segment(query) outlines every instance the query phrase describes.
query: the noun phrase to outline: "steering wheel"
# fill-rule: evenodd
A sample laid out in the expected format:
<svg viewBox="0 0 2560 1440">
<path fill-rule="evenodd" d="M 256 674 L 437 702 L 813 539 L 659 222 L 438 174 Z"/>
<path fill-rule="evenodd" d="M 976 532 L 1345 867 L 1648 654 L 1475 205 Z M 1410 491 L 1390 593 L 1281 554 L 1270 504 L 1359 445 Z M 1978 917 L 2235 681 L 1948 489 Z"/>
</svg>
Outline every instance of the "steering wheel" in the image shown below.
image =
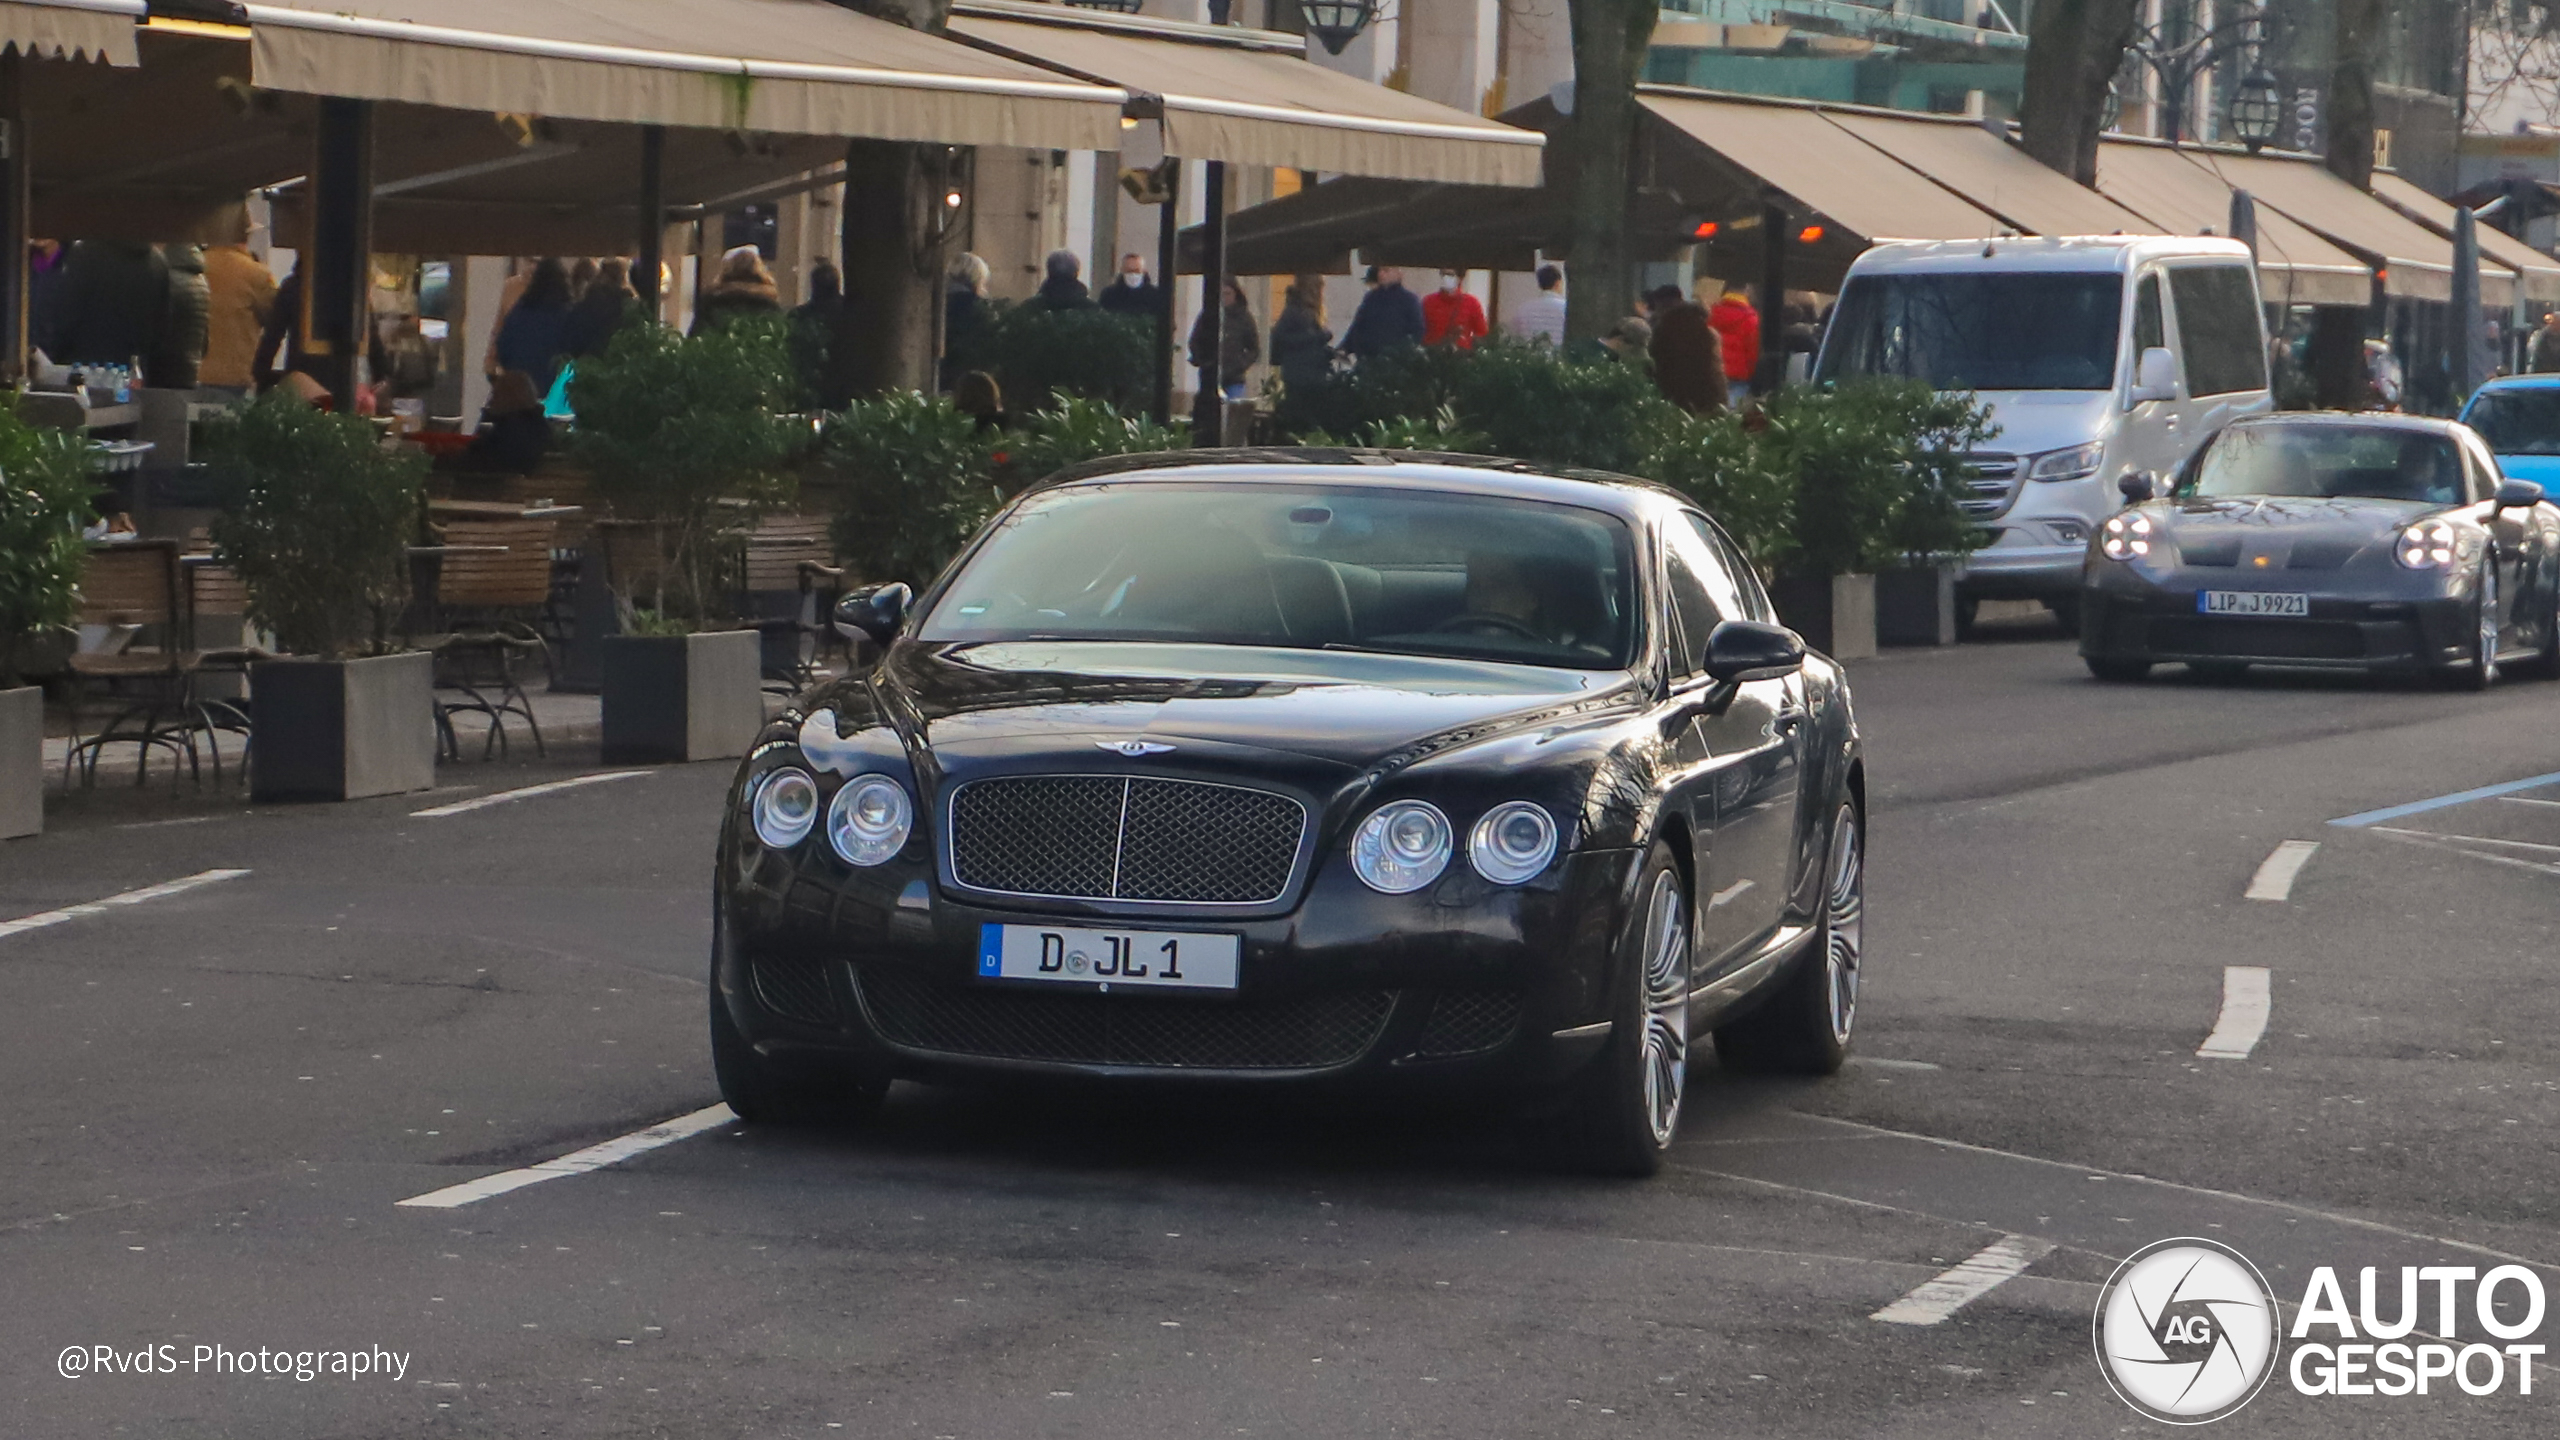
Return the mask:
<svg viewBox="0 0 2560 1440">
<path fill-rule="evenodd" d="M 1550 643 L 1546 636 L 1514 617 L 1488 612 L 1466 612 L 1451 618 L 1432 628 L 1434 633 L 1466 631 L 1477 633 L 1505 633 L 1538 644 Z"/>
</svg>

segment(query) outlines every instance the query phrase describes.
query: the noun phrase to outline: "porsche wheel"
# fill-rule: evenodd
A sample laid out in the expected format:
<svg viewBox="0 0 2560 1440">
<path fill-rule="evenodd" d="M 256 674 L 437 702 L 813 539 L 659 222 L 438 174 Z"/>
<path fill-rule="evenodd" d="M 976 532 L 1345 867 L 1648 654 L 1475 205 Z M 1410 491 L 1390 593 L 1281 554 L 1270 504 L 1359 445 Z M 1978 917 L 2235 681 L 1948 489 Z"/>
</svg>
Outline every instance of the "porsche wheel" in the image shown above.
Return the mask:
<svg viewBox="0 0 2560 1440">
<path fill-rule="evenodd" d="M 1863 964 L 1864 837 L 1862 812 L 1855 799 L 1844 799 L 1835 815 L 1827 856 L 1822 921 L 1808 953 L 1798 962 L 1796 971 L 1762 1007 L 1715 1032 L 1716 1053 L 1727 1067 L 1751 1072 L 1826 1075 L 1838 1072 L 1845 1061 L 1853 1035 Z"/>
<path fill-rule="evenodd" d="M 2153 667 L 2153 661 L 2091 655 L 2083 657 L 2091 676 L 2102 681 L 2118 683 L 2138 682 L 2146 678 Z"/>
<path fill-rule="evenodd" d="M 1689 1050 L 1688 1007 L 1691 978 L 1691 911 L 1688 885 L 1671 847 L 1658 840 L 1649 852 L 1637 887 L 1638 907 L 1619 965 L 1610 1039 L 1559 1117 L 1564 1150 L 1583 1168 L 1605 1174 L 1642 1178 L 1657 1172 L 1677 1130 L 1685 1097 Z"/>
<path fill-rule="evenodd" d="M 2495 683 L 2499 669 L 2497 657 L 2501 617 L 2500 600 L 2494 563 L 2484 560 L 2478 581 L 2469 658 L 2439 673 L 2439 678 L 2448 688 L 2472 692 L 2485 691 Z"/>
</svg>

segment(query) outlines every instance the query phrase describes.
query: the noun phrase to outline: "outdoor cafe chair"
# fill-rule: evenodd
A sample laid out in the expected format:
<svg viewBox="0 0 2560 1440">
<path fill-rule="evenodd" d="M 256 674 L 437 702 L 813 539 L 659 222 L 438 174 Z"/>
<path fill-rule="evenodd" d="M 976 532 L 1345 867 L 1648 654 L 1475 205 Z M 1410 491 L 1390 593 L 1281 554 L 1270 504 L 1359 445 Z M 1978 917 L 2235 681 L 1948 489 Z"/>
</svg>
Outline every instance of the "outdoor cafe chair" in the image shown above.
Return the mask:
<svg viewBox="0 0 2560 1440">
<path fill-rule="evenodd" d="M 512 717 L 525 722 L 540 756 L 547 754 L 537 718 L 517 673 L 518 660 L 531 655 L 549 664 L 549 648 L 530 622 L 549 601 L 554 521 L 448 521 L 442 528 L 445 547 L 438 584 L 438 605 L 445 633 L 420 638 L 420 646 L 436 657 L 437 689 L 459 691 L 462 698 L 436 700 L 436 721 L 441 745 L 450 759 L 461 758 L 453 716 L 475 713 L 488 721 L 482 758 L 507 751 L 506 721 Z"/>
<path fill-rule="evenodd" d="M 168 539 L 94 543 L 88 550 L 81 578 L 79 620 L 85 646 L 70 657 L 72 742 L 65 755 L 65 785 L 76 772 L 84 786 L 94 785 L 99 756 L 111 744 L 136 746 L 136 785 L 144 784 L 152 751 L 166 751 L 173 767 L 183 757 L 191 778 L 201 781 L 201 755 L 195 736 L 215 729 L 193 686 L 203 656 L 189 646 L 191 625 L 177 542 Z M 108 716 L 95 734 L 81 735 L 83 716 L 103 712 Z M 215 780 L 221 782 L 220 748 L 213 746 Z"/>
<path fill-rule="evenodd" d="M 743 608 L 762 638 L 761 672 L 767 687 L 790 693 L 817 682 L 817 665 L 829 640 L 837 638 L 828 621 L 846 575 L 835 559 L 827 516 L 776 514 L 763 517 L 743 537 Z"/>
</svg>

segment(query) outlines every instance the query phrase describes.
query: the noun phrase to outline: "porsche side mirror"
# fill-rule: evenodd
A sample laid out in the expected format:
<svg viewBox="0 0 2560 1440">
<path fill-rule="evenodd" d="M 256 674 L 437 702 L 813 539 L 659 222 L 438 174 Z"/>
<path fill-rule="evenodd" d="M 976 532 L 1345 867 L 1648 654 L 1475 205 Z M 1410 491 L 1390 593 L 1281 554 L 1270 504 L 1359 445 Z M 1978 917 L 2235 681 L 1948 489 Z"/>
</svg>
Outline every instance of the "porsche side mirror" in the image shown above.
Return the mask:
<svg viewBox="0 0 2560 1440">
<path fill-rule="evenodd" d="M 2155 346 L 2144 349 L 2139 356 L 2134 382 L 2128 393 L 2128 400 L 2134 403 L 2175 399 L 2177 391 L 2177 365 L 2174 355 L 2167 348 Z"/>
<path fill-rule="evenodd" d="M 2126 505 L 2141 504 L 2157 497 L 2157 480 L 2149 471 L 2128 471 L 2119 478 L 2118 487 Z"/>
<path fill-rule="evenodd" d="M 2533 481 L 2509 478 L 2501 480 L 2495 491 L 2494 508 L 2498 511 L 2513 509 L 2528 509 L 2542 502 L 2545 497 L 2544 487 Z"/>
<path fill-rule="evenodd" d="M 848 593 L 835 604 L 833 622 L 838 632 L 848 639 L 867 639 L 885 648 L 901 628 L 914 593 L 906 583 L 891 583 L 856 590 Z"/>
<path fill-rule="evenodd" d="M 1801 638 L 1786 627 L 1745 621 L 1725 621 L 1718 624 L 1708 638 L 1703 668 L 1714 681 L 1733 683 L 1780 678 L 1800 670 L 1807 652 Z"/>
</svg>

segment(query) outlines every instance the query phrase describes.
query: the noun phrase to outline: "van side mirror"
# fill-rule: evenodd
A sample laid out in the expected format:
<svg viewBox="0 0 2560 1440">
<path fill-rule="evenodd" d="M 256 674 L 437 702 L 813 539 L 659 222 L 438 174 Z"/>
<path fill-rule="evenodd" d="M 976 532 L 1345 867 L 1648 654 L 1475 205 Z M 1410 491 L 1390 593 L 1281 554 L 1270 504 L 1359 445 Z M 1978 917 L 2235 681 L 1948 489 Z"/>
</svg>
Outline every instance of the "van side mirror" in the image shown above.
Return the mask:
<svg viewBox="0 0 2560 1440">
<path fill-rule="evenodd" d="M 1702 668 L 1712 679 L 1726 684 L 1780 678 L 1800 670 L 1807 653 L 1802 639 L 1786 627 L 1747 621 L 1724 621 L 1715 626 L 1708 639 Z"/>
<path fill-rule="evenodd" d="M 901 628 L 913 595 L 911 587 L 901 582 L 868 587 L 849 592 L 835 604 L 833 619 L 835 629 L 848 639 L 868 639 L 885 649 Z"/>
<path fill-rule="evenodd" d="M 2118 488 L 2128 506 L 2144 503 L 2157 497 L 2158 489 L 2157 480 L 2151 472 L 2136 470 L 2123 474 L 2118 481 Z"/>
<path fill-rule="evenodd" d="M 2513 509 L 2529 509 L 2542 502 L 2545 497 L 2544 486 L 2531 481 L 2509 478 L 2501 480 L 2496 489 L 2494 499 L 2494 509 L 2498 511 Z"/>
<path fill-rule="evenodd" d="M 2144 349 L 2139 356 L 2134 381 L 2127 398 L 2136 403 L 2177 398 L 2177 367 L 2174 355 L 2167 348 L 2155 346 Z"/>
</svg>

